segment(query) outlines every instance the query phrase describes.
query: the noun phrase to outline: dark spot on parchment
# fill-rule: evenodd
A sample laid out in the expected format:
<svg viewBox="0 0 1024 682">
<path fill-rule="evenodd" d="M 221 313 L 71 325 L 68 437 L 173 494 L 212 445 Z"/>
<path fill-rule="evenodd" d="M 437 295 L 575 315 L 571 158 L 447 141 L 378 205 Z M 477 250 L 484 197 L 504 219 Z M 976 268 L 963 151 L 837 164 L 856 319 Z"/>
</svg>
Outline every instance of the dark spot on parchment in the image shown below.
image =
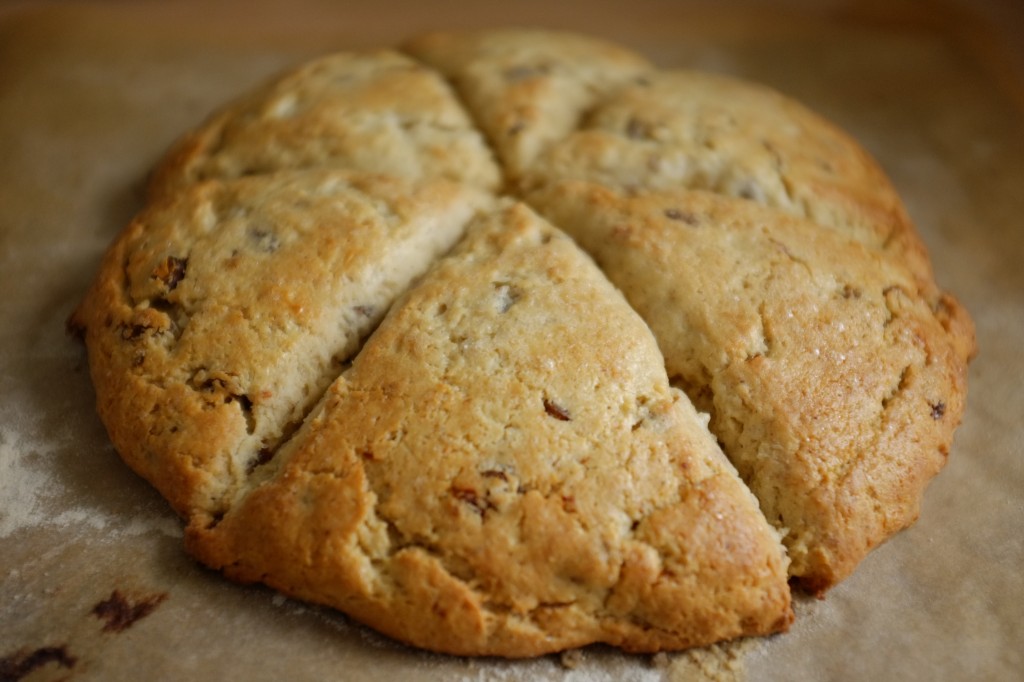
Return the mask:
<svg viewBox="0 0 1024 682">
<path fill-rule="evenodd" d="M 155 610 L 167 597 L 166 593 L 156 594 L 133 601 L 116 589 L 111 594 L 109 598 L 96 604 L 91 613 L 101 620 L 105 621 L 103 632 L 119 633 L 130 627 L 139 620 L 147 616 Z"/>
<path fill-rule="evenodd" d="M 78 660 L 67 653 L 64 645 L 58 646 L 43 647 L 31 652 L 22 650 L 0 659 L 0 682 L 17 682 L 35 670 L 53 661 L 63 668 L 72 668 Z"/>
</svg>

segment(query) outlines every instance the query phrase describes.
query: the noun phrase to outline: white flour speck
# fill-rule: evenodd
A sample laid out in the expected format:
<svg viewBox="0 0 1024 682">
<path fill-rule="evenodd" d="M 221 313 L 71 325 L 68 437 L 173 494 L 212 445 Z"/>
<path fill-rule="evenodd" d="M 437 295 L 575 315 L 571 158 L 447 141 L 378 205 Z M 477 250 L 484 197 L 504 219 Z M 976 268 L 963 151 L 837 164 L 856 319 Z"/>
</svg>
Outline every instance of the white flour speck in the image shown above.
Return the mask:
<svg viewBox="0 0 1024 682">
<path fill-rule="evenodd" d="M 39 459 L 41 454 L 37 444 L 29 443 L 19 434 L 10 430 L 0 430 L 0 499 L 3 503 L 0 507 L 0 538 L 5 538 L 21 528 L 37 525 L 43 516 L 41 495 L 48 485 L 50 478 L 39 464 L 32 462 Z"/>
<path fill-rule="evenodd" d="M 176 519 L 168 514 L 138 514 L 128 518 L 117 517 L 96 508 L 66 505 L 67 491 L 56 472 L 49 468 L 49 463 L 70 435 L 57 433 L 41 438 L 26 435 L 26 430 L 0 426 L 0 539 L 6 538 L 23 529 L 84 527 L 104 531 L 104 537 L 136 536 L 151 532 L 159 532 L 172 537 L 181 537 L 182 529 Z M 24 424 L 23 420 L 6 418 L 0 421 L 6 424 Z"/>
</svg>

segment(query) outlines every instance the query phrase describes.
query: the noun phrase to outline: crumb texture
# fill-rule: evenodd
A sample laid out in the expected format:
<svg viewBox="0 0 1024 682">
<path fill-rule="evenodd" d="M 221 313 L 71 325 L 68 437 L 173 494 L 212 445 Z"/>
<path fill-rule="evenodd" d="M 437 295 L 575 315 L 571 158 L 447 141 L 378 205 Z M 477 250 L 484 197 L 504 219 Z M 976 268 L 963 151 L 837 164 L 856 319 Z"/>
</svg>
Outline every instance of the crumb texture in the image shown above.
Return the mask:
<svg viewBox="0 0 1024 682">
<path fill-rule="evenodd" d="M 915 520 L 926 484 L 942 468 L 965 403 L 967 362 L 975 351 L 972 321 L 955 299 L 936 287 L 925 248 L 885 173 L 848 135 L 778 92 L 725 77 L 656 69 L 638 54 L 597 39 L 554 31 L 500 30 L 419 35 L 397 49 L 328 55 L 300 66 L 222 108 L 171 148 L 150 179 L 147 204 L 113 244 L 68 327 L 85 338 L 101 417 L 121 457 L 165 496 L 186 522 L 186 548 L 203 562 L 242 582 L 262 582 L 290 595 L 335 607 L 400 640 L 441 652 L 516 657 L 568 650 L 600 642 L 639 652 L 674 650 L 785 630 L 792 619 L 788 579 L 819 594 L 847 576 L 871 549 Z"/>
</svg>

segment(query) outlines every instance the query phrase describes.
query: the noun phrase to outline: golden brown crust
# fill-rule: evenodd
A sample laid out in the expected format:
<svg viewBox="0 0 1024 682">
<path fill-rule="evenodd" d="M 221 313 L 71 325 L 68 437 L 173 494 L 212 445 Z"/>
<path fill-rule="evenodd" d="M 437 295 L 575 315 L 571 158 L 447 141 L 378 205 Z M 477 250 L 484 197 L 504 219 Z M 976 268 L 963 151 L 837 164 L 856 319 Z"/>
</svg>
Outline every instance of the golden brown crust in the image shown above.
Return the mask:
<svg viewBox="0 0 1024 682">
<path fill-rule="evenodd" d="M 619 192 L 591 183 L 567 182 L 534 194 L 532 203 L 588 250 L 654 331 L 669 373 L 712 418 L 711 427 L 775 527 L 785 530 L 792 571 L 811 591 L 823 591 L 848 575 L 870 549 L 915 520 L 925 485 L 942 467 L 964 407 L 967 356 L 974 336 L 959 305 L 949 296 L 934 308 L 902 261 L 816 224 L 759 205 L 692 190 Z"/>
<path fill-rule="evenodd" d="M 420 36 L 398 52 L 346 53 L 318 59 L 232 103 L 172 148 L 151 179 L 149 204 L 112 246 L 70 325 L 85 338 L 101 416 L 121 457 L 158 488 L 187 522 L 188 551 L 237 580 L 265 582 L 297 597 L 332 605 L 406 642 L 453 653 L 526 656 L 603 641 L 633 651 L 672 649 L 785 629 L 791 618 L 786 568 L 809 590 L 821 592 L 848 575 L 868 550 L 914 520 L 925 485 L 942 466 L 965 401 L 966 362 L 976 350 L 972 322 L 956 300 L 936 287 L 926 252 L 890 183 L 874 161 L 844 133 L 776 92 L 721 77 L 655 70 L 640 57 L 606 42 L 562 33 L 511 30 Z M 500 189 L 522 196 L 556 225 L 547 224 L 524 205 L 493 196 Z M 711 432 L 679 387 L 711 418 Z M 628 304 L 578 246 L 625 292 Z"/>
<path fill-rule="evenodd" d="M 338 171 L 289 171 L 271 175 L 193 185 L 173 197 L 151 205 L 133 221 L 108 252 L 96 281 L 72 319 L 85 333 L 101 415 L 119 452 L 137 471 L 153 483 L 183 516 L 225 509 L 244 474 L 288 436 L 402 289 L 460 237 L 462 229 L 486 198 L 474 189 L 440 180 L 420 184 Z"/>
<path fill-rule="evenodd" d="M 398 53 L 384 50 L 375 52 L 333 54 L 312 61 L 281 76 L 221 110 L 201 126 L 181 139 L 155 170 L 149 182 L 150 196 L 172 193 L 189 184 L 209 178 L 227 179 L 285 169 L 334 168 L 391 174 L 412 180 L 444 178 L 494 190 L 500 182 L 500 173 L 480 133 L 474 127 L 447 84 L 437 73 Z"/>
<path fill-rule="evenodd" d="M 642 322 L 596 268 L 568 239 L 517 203 L 476 223 L 455 254 L 441 262 L 397 304 L 286 451 L 273 474 L 210 529 L 211 518 L 195 517 L 189 529 L 189 548 L 205 562 L 243 580 L 263 580 L 290 594 L 334 605 L 403 641 L 445 652 L 524 657 L 605 641 L 635 652 L 673 649 L 784 628 L 791 619 L 785 562 L 776 537 L 686 399 L 670 389 L 654 340 Z"/>
<path fill-rule="evenodd" d="M 902 257 L 923 283 L 931 284 L 931 269 L 927 254 L 896 193 L 876 162 L 849 136 L 798 103 L 770 89 L 724 76 L 684 71 L 650 72 L 600 101 L 575 130 L 538 157 L 522 180 L 523 190 L 547 186 L 559 180 L 589 180 L 620 188 L 677 189 L 703 189 L 779 208 L 788 213 L 809 218 L 821 226 L 846 233 L 871 246 L 883 246 Z"/>
<path fill-rule="evenodd" d="M 612 43 L 570 33 L 534 30 L 491 30 L 459 33 L 436 32 L 419 36 L 403 45 L 406 51 L 436 68 L 453 82 L 481 128 L 487 135 L 513 182 L 549 145 L 563 138 L 575 128 L 586 111 L 603 96 L 649 70 L 651 66 L 644 58 Z"/>
</svg>

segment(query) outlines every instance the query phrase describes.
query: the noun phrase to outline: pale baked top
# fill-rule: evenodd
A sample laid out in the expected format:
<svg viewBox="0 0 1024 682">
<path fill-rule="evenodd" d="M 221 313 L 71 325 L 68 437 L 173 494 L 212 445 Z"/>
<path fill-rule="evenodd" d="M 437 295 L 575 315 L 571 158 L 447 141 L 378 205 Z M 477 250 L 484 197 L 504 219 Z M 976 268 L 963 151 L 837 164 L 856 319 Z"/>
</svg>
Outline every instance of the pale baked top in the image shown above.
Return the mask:
<svg viewBox="0 0 1024 682">
<path fill-rule="evenodd" d="M 775 207 L 791 214 L 809 218 L 818 225 L 843 232 L 868 245 L 890 251 L 930 284 L 931 274 L 926 253 L 897 194 L 875 161 L 847 134 L 798 103 L 768 88 L 719 75 L 684 71 L 659 71 L 643 75 L 590 108 L 578 127 L 539 156 L 521 181 L 523 191 L 548 186 L 554 181 L 568 179 L 588 180 L 622 188 L 671 189 L 681 187 L 702 189 Z"/>
<path fill-rule="evenodd" d="M 659 342 L 670 377 L 711 417 L 711 428 L 755 495 L 770 522 L 784 531 L 792 571 L 810 590 L 822 590 L 849 575 L 868 549 L 916 519 L 924 486 L 943 466 L 957 421 L 948 415 L 961 413 L 966 392 L 962 350 L 944 340 L 948 334 L 970 336 L 970 324 L 954 301 L 944 296 L 934 306 L 917 290 L 915 276 L 900 260 L 884 257 L 853 238 L 768 207 L 700 190 L 643 190 L 627 193 L 591 183 L 567 181 L 531 195 L 535 205 L 593 255 L 604 271 L 648 323 Z"/>
<path fill-rule="evenodd" d="M 850 573 L 868 551 L 914 520 L 926 483 L 942 466 L 963 410 L 974 331 L 964 310 L 935 284 L 923 245 L 884 172 L 850 137 L 773 90 L 718 76 L 658 71 L 636 54 L 602 41 L 564 33 L 506 30 L 421 36 L 397 52 L 344 53 L 315 60 L 228 105 L 172 148 L 151 179 L 148 205 L 114 243 L 70 325 L 85 337 L 101 416 L 123 458 L 162 492 L 188 523 L 187 546 L 199 559 L 239 580 L 264 582 L 293 595 L 336 607 L 404 641 L 446 652 L 523 657 L 601 641 L 639 652 L 672 649 L 785 629 L 791 618 L 787 576 L 819 594 Z"/>
<path fill-rule="evenodd" d="M 521 30 L 495 30 L 491 31 L 456 33 L 437 32 L 423 35 L 408 41 L 404 47 L 409 53 L 433 66 L 450 79 L 483 132 L 487 135 L 506 174 L 513 181 L 548 147 L 572 132 L 590 107 L 610 92 L 652 68 L 645 59 L 615 44 L 574 34 Z"/>
<path fill-rule="evenodd" d="M 326 601 L 396 637 L 441 651 L 510 656 L 534 655 L 600 641 L 644 651 L 690 646 L 786 626 L 789 615 L 785 562 L 774 533 L 686 398 L 669 386 L 660 354 L 649 330 L 592 262 L 567 238 L 521 204 L 509 204 L 471 224 L 467 238 L 396 305 L 294 438 L 258 478 L 252 493 L 210 529 L 201 516 L 189 528 L 189 548 L 202 560 L 242 580 L 260 580 L 313 601 Z"/>
<path fill-rule="evenodd" d="M 394 178 L 337 171 L 286 171 L 229 181 L 212 181 L 190 186 L 147 207 L 118 238 L 104 260 L 100 275 L 74 319 L 86 330 L 101 415 L 120 454 L 187 518 L 198 512 L 221 513 L 253 467 L 271 456 L 278 444 L 294 430 L 400 292 L 459 239 L 466 223 L 489 199 L 472 187 L 438 180 L 417 184 Z"/>
<path fill-rule="evenodd" d="M 150 195 L 172 192 L 191 183 L 210 178 L 226 179 L 292 168 L 335 168 L 392 174 L 412 179 L 450 179 L 495 190 L 501 175 L 483 139 L 445 80 L 436 72 L 400 53 L 383 50 L 365 53 L 340 53 L 319 58 L 283 75 L 222 109 L 202 126 L 180 139 L 154 171 L 149 187 Z"/>
</svg>

